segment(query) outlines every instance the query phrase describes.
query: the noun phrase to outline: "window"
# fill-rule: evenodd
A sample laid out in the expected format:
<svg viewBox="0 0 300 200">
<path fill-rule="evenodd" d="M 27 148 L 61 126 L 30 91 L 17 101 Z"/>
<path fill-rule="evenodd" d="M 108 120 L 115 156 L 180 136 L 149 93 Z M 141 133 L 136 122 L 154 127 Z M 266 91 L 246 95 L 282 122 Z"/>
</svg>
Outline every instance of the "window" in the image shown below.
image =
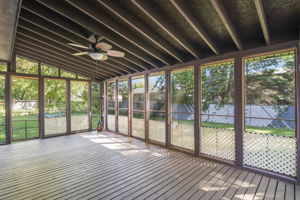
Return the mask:
<svg viewBox="0 0 300 200">
<path fill-rule="evenodd" d="M 85 130 L 90 128 L 89 127 L 88 106 L 88 92 L 89 84 L 88 82 L 80 81 L 71 81 L 71 131 Z"/>
<path fill-rule="evenodd" d="M 91 107 L 92 115 L 92 128 L 95 129 L 96 129 L 98 124 L 101 119 L 101 106 L 100 108 L 101 102 L 101 98 L 100 83 L 98 82 L 94 82 L 91 84 L 92 90 L 92 103 Z"/>
<path fill-rule="evenodd" d="M 66 116 L 66 80 L 45 79 L 44 88 L 45 86 L 45 136 L 50 135 L 66 133 L 67 132 L 66 127 L 67 129 L 66 121 L 67 123 Z"/>
<path fill-rule="evenodd" d="M 76 78 L 76 74 L 71 72 L 66 71 L 61 69 L 60 72 L 60 76 L 66 78 Z"/>
<path fill-rule="evenodd" d="M 246 103 L 245 110 L 245 122 L 244 147 L 244 164 L 277 172 L 292 176 L 296 176 L 296 151 L 295 128 L 295 51 L 286 51 L 283 52 L 254 57 L 249 57 L 244 60 L 245 70 Z"/>
<path fill-rule="evenodd" d="M 235 142 L 234 119 L 234 71 L 233 62 L 220 62 L 222 63 L 201 66 L 201 108 L 200 147 L 200 152 L 208 155 L 230 160 L 235 160 Z"/>
<path fill-rule="evenodd" d="M 16 72 L 19 73 L 36 74 L 38 74 L 38 62 L 25 58 L 18 56 L 16 58 Z"/>
<path fill-rule="evenodd" d="M 118 99 L 119 109 L 118 130 L 121 133 L 127 134 L 128 132 L 128 80 L 120 80 L 118 83 Z"/>
<path fill-rule="evenodd" d="M 163 143 L 165 143 L 166 137 L 165 139 L 166 129 L 166 123 L 165 102 L 165 91 L 166 85 L 165 74 L 163 73 L 156 73 L 158 74 L 153 74 L 149 76 L 149 81 L 148 79 L 149 85 L 149 98 L 150 102 L 149 119 L 149 139 L 155 141 Z"/>
<path fill-rule="evenodd" d="M 171 143 L 172 145 L 192 150 L 194 149 L 194 68 L 187 68 L 185 69 L 176 70 L 171 72 L 171 96 L 172 106 L 171 111 L 172 115 L 171 134 Z"/>
<path fill-rule="evenodd" d="M 5 107 L 5 75 L 0 75 L 0 143 L 4 143 L 6 140 L 6 120 L 5 116 L 6 112 Z"/>
<path fill-rule="evenodd" d="M 114 131 L 115 129 L 115 95 L 116 83 L 114 82 L 108 82 L 107 85 L 107 129 Z"/>
<path fill-rule="evenodd" d="M 58 76 L 58 69 L 57 67 L 49 66 L 51 65 L 41 64 L 41 75 L 50 76 Z"/>
<path fill-rule="evenodd" d="M 145 139 L 145 112 L 144 108 L 145 104 L 145 81 L 144 77 L 137 77 L 132 79 L 132 100 L 133 104 L 132 108 L 133 110 L 132 123 L 133 124 L 132 129 L 132 135 L 141 138 Z"/>
</svg>

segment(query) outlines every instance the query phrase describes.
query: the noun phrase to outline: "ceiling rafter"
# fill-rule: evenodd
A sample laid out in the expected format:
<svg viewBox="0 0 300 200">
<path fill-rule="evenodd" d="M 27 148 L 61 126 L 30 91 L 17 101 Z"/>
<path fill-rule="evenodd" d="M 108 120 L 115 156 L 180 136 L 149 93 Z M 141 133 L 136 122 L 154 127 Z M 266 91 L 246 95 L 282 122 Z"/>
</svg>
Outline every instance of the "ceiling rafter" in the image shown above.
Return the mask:
<svg viewBox="0 0 300 200">
<path fill-rule="evenodd" d="M 191 13 L 189 9 L 185 3 L 179 0 L 170 0 L 170 1 L 173 5 L 184 18 L 190 25 L 204 42 L 205 42 L 216 55 L 220 55 L 220 49 L 217 44 L 213 40 L 207 32 L 201 25 L 198 21 Z"/>
<path fill-rule="evenodd" d="M 83 13 L 76 12 L 76 8 L 73 7 L 65 2 L 56 0 L 50 0 L 52 1 L 44 0 L 39 0 L 37 1 L 53 10 L 66 17 L 86 28 L 103 37 L 115 45 L 120 47 L 124 51 L 133 55 L 134 55 L 145 62 L 148 63 L 148 67 L 157 68 L 159 67 L 158 63 L 152 58 L 146 56 L 145 54 L 138 50 L 134 47 L 128 42 L 121 38 L 113 32 L 108 30 L 100 24 Z"/>
<path fill-rule="evenodd" d="M 67 21 L 60 18 L 65 18 L 56 13 L 55 14 L 51 13 L 49 9 L 48 8 L 44 8 L 43 5 L 40 4 L 34 1 L 30 2 L 29 4 L 27 0 L 23 5 L 22 3 L 22 8 L 40 17 L 41 18 L 64 29 L 65 31 L 70 32 L 85 40 L 87 42 L 89 42 L 86 35 L 91 34 L 92 32 L 84 34 L 77 30 L 78 28 L 74 30 L 74 28 L 68 28 L 71 26 L 66 22 Z M 127 53 L 125 57 L 121 59 L 123 63 L 123 61 L 128 63 L 129 62 L 143 69 L 149 69 L 144 67 L 145 63 L 145 62 L 137 58 L 133 55 L 129 53 Z M 122 51 L 122 49 L 121 49 L 116 46 L 115 49 L 118 50 Z"/>
<path fill-rule="evenodd" d="M 223 23 L 225 27 L 229 33 L 232 39 L 236 45 L 239 50 L 243 50 L 243 46 L 241 38 L 236 29 L 234 25 L 229 17 L 225 8 L 223 4 L 220 0 L 210 0 L 215 10 Z"/>
<path fill-rule="evenodd" d="M 25 24 L 27 25 L 23 25 L 24 23 L 20 21 L 19 26 L 21 30 L 27 32 L 31 32 L 31 34 L 35 34 L 35 38 L 44 43 L 48 43 L 52 45 L 54 47 L 60 49 L 71 55 L 73 57 L 72 53 L 81 52 L 77 48 L 67 45 L 68 41 L 53 34 L 37 26 L 31 25 Z M 112 73 L 118 73 L 119 71 L 125 74 L 133 72 L 127 69 L 122 69 L 103 62 L 101 62 L 101 65 L 97 65 L 97 63 L 92 61 L 88 56 L 80 56 L 76 57 L 74 56 L 78 61 L 84 62 L 86 63 L 90 63 L 92 68 L 99 69 L 99 66 L 100 67 L 104 68 Z M 30 36 L 30 33 L 28 33 L 27 36 Z M 25 22 L 28 23 L 30 22 Z"/>
<path fill-rule="evenodd" d="M 202 57 L 201 56 L 200 52 L 193 47 L 191 43 L 184 38 L 178 31 L 178 30 L 171 26 L 169 22 L 164 18 L 152 7 L 146 2 L 148 1 L 132 0 L 133 3 L 144 13 L 153 21 L 159 26 L 169 35 L 185 49 L 196 58 L 200 59 Z"/>
<path fill-rule="evenodd" d="M 21 18 L 32 24 L 52 33 L 53 34 L 57 35 L 57 36 L 65 39 L 67 43 L 70 42 L 76 43 L 80 44 L 84 46 L 88 46 L 88 42 L 82 39 L 71 33 L 68 34 L 68 33 L 59 27 L 34 15 L 27 11 L 22 12 Z M 123 66 L 136 72 L 140 71 L 136 69 L 137 67 L 132 66 L 133 64 L 124 63 Z M 108 64 L 112 63 L 111 60 L 117 60 L 117 58 L 115 58 L 109 57 L 111 58 L 107 61 L 103 61 L 108 63 Z M 103 63 L 104 62 L 97 63 L 93 63 L 90 64 L 102 65 Z M 78 51 L 78 49 L 72 47 L 72 49 Z M 117 64 L 113 66 L 119 68 Z M 88 58 L 90 62 L 90 58 Z M 67 46 L 70 47 L 71 49 L 71 46 Z"/>
<path fill-rule="evenodd" d="M 73 65 L 81 66 L 81 69 L 85 70 L 88 72 L 96 73 L 98 75 L 104 78 L 113 76 L 115 75 L 108 75 L 103 73 L 102 74 L 100 70 L 91 70 L 89 65 L 81 64 L 83 63 L 78 62 L 71 57 L 67 54 L 63 52 L 48 45 L 46 45 L 40 42 L 34 41 L 31 40 L 22 35 L 18 35 L 18 38 L 15 39 L 18 41 L 18 44 L 26 45 L 29 47 L 38 49 L 42 51 L 43 52 L 47 52 L 50 54 L 55 55 L 59 57 L 63 57 L 66 61 L 73 62 Z"/>
<path fill-rule="evenodd" d="M 148 45 L 146 41 L 142 44 L 141 43 L 141 39 L 136 37 L 136 35 L 128 30 L 124 29 L 121 24 L 116 24 L 114 20 L 113 20 L 109 17 L 96 10 L 95 11 L 95 6 L 92 5 L 87 2 L 79 0 L 66 0 L 66 3 L 67 2 L 79 10 L 97 21 L 105 26 L 109 29 L 117 34 L 143 51 L 147 54 L 153 57 L 167 65 L 168 65 L 172 64 L 171 60 L 163 54 L 155 49 Z"/>
<path fill-rule="evenodd" d="M 73 66 L 71 67 L 66 68 L 66 70 L 72 71 L 73 69 L 76 74 L 76 70 L 78 72 L 82 72 L 86 74 L 89 74 L 90 77 L 93 73 L 90 73 L 83 70 L 80 70 L 80 66 L 74 65 L 73 63 L 60 58 L 60 57 L 53 56 L 52 54 L 47 54 L 44 52 L 40 52 L 35 49 L 36 48 L 31 48 L 27 46 L 21 44 L 17 42 L 16 42 L 14 47 L 16 51 L 21 51 L 29 53 L 46 57 L 50 59 L 51 59 L 61 62 L 59 63 L 63 63 L 64 66 Z M 77 66 L 76 68 L 74 67 Z M 96 73 L 95 74 L 96 76 Z"/>
<path fill-rule="evenodd" d="M 266 44 L 269 45 L 270 45 L 271 41 L 270 43 L 270 35 L 268 27 L 266 18 L 264 10 L 263 3 L 261 0 L 255 0 L 254 3 L 255 1 L 255 5 L 258 15 L 258 16 L 261 26 L 265 40 Z"/>
<path fill-rule="evenodd" d="M 123 22 L 125 22 L 149 40 L 154 44 L 163 50 L 176 59 L 181 62 L 184 62 L 185 60 L 184 56 L 183 56 L 170 45 L 170 44 L 160 37 L 156 36 L 158 35 L 148 27 L 143 24 L 140 20 L 128 12 L 127 12 L 121 8 L 118 4 L 113 1 L 109 0 L 98 0 L 98 2 L 112 13 L 119 17 Z"/>
</svg>

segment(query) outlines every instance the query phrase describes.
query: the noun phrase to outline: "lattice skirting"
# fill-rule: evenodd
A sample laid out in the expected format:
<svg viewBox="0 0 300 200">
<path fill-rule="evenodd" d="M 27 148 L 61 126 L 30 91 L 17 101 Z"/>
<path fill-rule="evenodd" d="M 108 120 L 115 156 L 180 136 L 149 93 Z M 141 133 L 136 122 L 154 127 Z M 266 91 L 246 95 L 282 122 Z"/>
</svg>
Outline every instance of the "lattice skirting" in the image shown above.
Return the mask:
<svg viewBox="0 0 300 200">
<path fill-rule="evenodd" d="M 175 146 L 177 146 L 188 149 L 193 150 L 194 150 L 194 126 L 193 124 L 189 124 L 178 122 L 172 122 L 171 137 L 171 144 Z"/>
<path fill-rule="evenodd" d="M 119 115 L 118 120 L 118 129 L 120 130 L 117 130 L 121 133 L 123 133 L 127 134 L 128 132 L 128 118 L 127 116 L 123 116 Z"/>
<path fill-rule="evenodd" d="M 244 164 L 247 165 L 256 167 L 280 173 L 291 176 L 296 176 L 296 160 L 297 156 L 296 149 L 296 139 L 288 137 L 271 135 L 272 134 L 264 134 L 250 133 L 246 132 L 244 135 Z"/>
<path fill-rule="evenodd" d="M 67 132 L 66 117 L 59 117 L 47 118 L 46 116 L 45 121 L 45 135 L 50 135 L 63 133 Z M 73 115 L 72 118 L 74 117 Z"/>
<path fill-rule="evenodd" d="M 132 118 L 132 135 L 137 137 L 144 138 L 145 138 L 145 121 L 144 119 L 136 118 Z"/>
<path fill-rule="evenodd" d="M 200 151 L 201 153 L 220 158 L 233 161 L 235 160 L 235 134 L 234 130 L 217 128 L 205 127 L 201 127 L 200 130 L 201 130 L 200 135 Z"/>
<path fill-rule="evenodd" d="M 74 115 L 76 116 L 71 116 L 71 131 L 81 130 L 85 130 L 89 128 L 89 119 L 88 115 Z"/>
<path fill-rule="evenodd" d="M 151 140 L 160 142 L 165 143 L 166 125 L 165 121 L 153 120 L 149 120 L 149 139 Z"/>
<path fill-rule="evenodd" d="M 107 118 L 107 129 L 111 130 L 112 131 L 116 130 L 115 129 L 115 115 L 109 115 L 108 113 Z"/>
</svg>

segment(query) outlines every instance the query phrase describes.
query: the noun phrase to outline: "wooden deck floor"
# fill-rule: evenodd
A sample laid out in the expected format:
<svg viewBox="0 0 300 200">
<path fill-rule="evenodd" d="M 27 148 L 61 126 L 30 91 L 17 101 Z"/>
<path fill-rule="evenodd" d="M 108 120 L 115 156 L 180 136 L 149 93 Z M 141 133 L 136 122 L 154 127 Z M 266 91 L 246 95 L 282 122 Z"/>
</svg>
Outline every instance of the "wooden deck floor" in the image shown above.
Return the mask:
<svg viewBox="0 0 300 200">
<path fill-rule="evenodd" d="M 280 181 L 270 178 L 206 160 L 182 153 L 148 144 L 138 140 L 110 133 L 104 133 L 100 134 L 93 132 L 59 137 L 43 140 L 28 141 L 0 147 L 0 199 L 109 199 L 240 199 L 293 199 L 300 200 L 300 186 Z"/>
</svg>

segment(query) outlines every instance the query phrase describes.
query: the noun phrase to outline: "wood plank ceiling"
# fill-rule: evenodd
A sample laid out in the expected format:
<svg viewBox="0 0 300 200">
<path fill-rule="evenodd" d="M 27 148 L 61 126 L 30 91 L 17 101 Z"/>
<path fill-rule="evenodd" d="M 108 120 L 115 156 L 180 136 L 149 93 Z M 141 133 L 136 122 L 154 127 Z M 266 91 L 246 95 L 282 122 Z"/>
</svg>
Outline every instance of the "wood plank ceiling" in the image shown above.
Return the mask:
<svg viewBox="0 0 300 200">
<path fill-rule="evenodd" d="M 26 56 L 36 57 L 46 62 L 92 78 L 104 79 L 180 63 L 236 51 L 293 40 L 299 40 L 300 0 L 191 0 L 187 1 L 181 0 L 88 0 L 23 0 L 20 13 L 14 49 L 16 53 Z M 94 32 L 106 42 L 112 45 L 113 49 L 122 51 L 126 54 L 124 58 L 111 58 L 106 61 L 94 61 L 87 55 L 78 57 L 71 55 L 82 50 L 66 44 L 70 42 L 88 46 L 87 38 Z"/>
</svg>

